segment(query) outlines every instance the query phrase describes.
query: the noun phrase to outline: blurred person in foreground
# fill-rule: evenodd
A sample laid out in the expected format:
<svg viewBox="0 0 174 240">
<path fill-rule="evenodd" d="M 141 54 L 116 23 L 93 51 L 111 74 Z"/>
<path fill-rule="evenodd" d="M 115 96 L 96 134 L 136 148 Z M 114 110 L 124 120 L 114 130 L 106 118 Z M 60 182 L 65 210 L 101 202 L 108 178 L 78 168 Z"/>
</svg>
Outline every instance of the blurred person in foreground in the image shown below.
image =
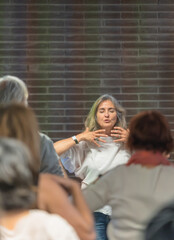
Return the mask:
<svg viewBox="0 0 174 240">
<path fill-rule="evenodd" d="M 13 76 L 8 75 L 1 78 L 0 79 L 0 104 L 7 105 L 5 104 L 10 104 L 15 102 L 17 103 L 21 103 L 27 106 L 28 104 L 28 91 L 27 87 L 24 82 L 20 79 L 14 76 Z M 63 176 L 62 170 L 60 166 L 59 165 L 58 157 L 54 149 L 53 144 L 53 143 L 50 138 L 46 135 L 42 133 L 38 132 L 40 144 L 40 160 L 41 158 L 40 167 L 40 172 L 45 173 L 49 173 L 58 175 Z M 31 124 L 28 120 L 26 124 Z"/>
<path fill-rule="evenodd" d="M 34 184 L 33 177 L 37 172 L 37 163 L 33 161 L 32 157 L 26 146 L 17 140 L 8 138 L 1 138 L 0 141 L 0 210 L 1 208 L 0 217 L 0 234 L 1 240 L 42 240 L 55 240 L 59 239 L 64 240 L 78 240 L 82 239 L 78 235 L 74 229 L 61 215 L 55 214 L 51 214 L 42 210 L 32 209 L 36 201 L 37 193 L 36 195 Z M 56 190 L 59 190 L 60 195 L 59 200 L 56 204 L 64 211 L 70 211 L 73 216 L 75 221 L 78 211 L 67 199 L 67 190 L 73 195 L 79 198 L 81 197 L 78 183 L 56 176 Z M 67 180 L 66 185 L 66 192 L 61 186 L 61 181 L 63 181 Z M 82 209 L 86 207 L 82 197 L 81 200 L 85 205 L 81 204 Z M 53 179 L 56 175 L 52 175 Z"/>
<path fill-rule="evenodd" d="M 27 145 L 31 155 L 29 165 L 29 169 L 25 169 L 26 165 L 20 167 L 22 160 L 17 161 L 17 156 L 11 166 L 5 165 L 6 169 L 4 170 L 0 163 L 0 178 L 2 172 L 6 170 L 7 179 L 9 178 L 10 183 L 14 180 L 10 179 L 10 175 L 12 172 L 11 168 L 14 168 L 14 174 L 15 170 L 19 168 L 19 175 L 23 170 L 32 172 L 32 180 L 26 179 L 24 182 L 24 186 L 20 181 L 20 175 L 19 178 L 19 185 L 23 186 L 23 189 L 28 186 L 28 195 L 33 195 L 32 189 L 33 184 L 37 190 L 37 203 L 36 207 L 51 213 L 57 214 L 70 224 L 75 230 L 80 239 L 85 240 L 94 240 L 95 235 L 94 231 L 92 215 L 86 205 L 83 199 L 79 185 L 71 180 L 49 174 L 39 174 L 40 160 L 40 144 L 38 132 L 38 125 L 36 117 L 32 109 L 22 104 L 12 103 L 13 104 L 0 106 L 0 137 L 6 137 L 20 140 Z M 17 176 L 15 176 L 14 185 L 11 187 L 0 183 L 0 190 L 10 193 L 5 197 L 9 196 L 8 200 L 13 206 L 13 199 L 12 195 L 17 193 L 17 191 L 13 191 L 18 183 Z M 25 196 L 22 195 L 18 206 L 12 210 L 17 211 L 21 209 L 20 203 L 23 204 L 21 200 L 25 200 Z M 11 208 L 7 209 L 7 215 L 11 216 Z M 54 230 L 55 226 L 51 228 L 53 236 L 57 230 Z M 56 225 L 58 230 L 62 229 L 61 225 Z M 72 203 L 68 200 L 70 195 L 72 199 Z M 40 240 L 41 239 L 45 239 L 41 237 L 36 239 Z M 35 203 L 32 198 L 32 205 Z M 28 209 L 31 205 L 26 205 Z M 9 218 L 9 223 L 13 219 Z M 60 239 L 64 239 L 62 234 Z M 25 185 L 27 181 L 29 185 Z M 52 223 L 48 221 L 50 225 Z M 69 231 L 67 227 L 67 232 Z M 39 218 L 38 220 L 40 225 Z M 1 151 L 0 156 L 1 158 Z M 20 228 L 19 233 L 20 235 Z"/>
<path fill-rule="evenodd" d="M 37 171 L 33 171 L 35 174 L 34 178 L 35 184 L 37 184 L 40 167 L 40 140 L 38 132 L 39 129 L 37 120 L 35 115 L 33 111 L 30 107 L 26 107 L 25 105 L 17 103 L 12 103 L 8 105 L 0 105 L 0 137 L 4 137 L 11 138 L 19 140 L 25 144 L 28 148 L 29 149 L 33 159 L 35 170 L 36 170 L 37 167 Z"/>
<path fill-rule="evenodd" d="M 58 141 L 53 144 L 57 153 L 61 158 L 62 163 L 66 170 L 71 173 L 73 172 L 75 176 L 80 178 L 82 182 L 82 190 L 97 179 L 100 174 L 103 174 L 115 167 L 122 164 L 126 163 L 130 157 L 130 153 L 125 149 L 125 145 L 129 132 L 127 128 L 124 109 L 113 96 L 106 94 L 101 96 L 94 102 L 85 122 L 85 131 L 82 132 L 72 137 Z M 94 212 L 97 236 L 97 240 L 107 240 L 106 230 L 108 223 L 110 220 L 111 210 L 110 206 L 105 206 L 105 207 Z"/>
<path fill-rule="evenodd" d="M 93 211 L 107 204 L 109 204 L 112 208 L 111 220 L 108 227 L 107 232 L 109 240 L 143 240 L 146 226 L 153 215 L 158 212 L 161 208 L 174 199 L 174 192 L 173 188 L 174 176 L 174 166 L 168 161 L 167 156 L 173 149 L 173 141 L 170 129 L 166 119 L 159 111 L 147 111 L 138 114 L 131 119 L 129 127 L 130 133 L 127 142 L 127 146 L 133 154 L 127 164 L 119 166 L 102 176 L 99 180 L 92 184 L 84 190 L 84 196 L 90 209 Z"/>
</svg>

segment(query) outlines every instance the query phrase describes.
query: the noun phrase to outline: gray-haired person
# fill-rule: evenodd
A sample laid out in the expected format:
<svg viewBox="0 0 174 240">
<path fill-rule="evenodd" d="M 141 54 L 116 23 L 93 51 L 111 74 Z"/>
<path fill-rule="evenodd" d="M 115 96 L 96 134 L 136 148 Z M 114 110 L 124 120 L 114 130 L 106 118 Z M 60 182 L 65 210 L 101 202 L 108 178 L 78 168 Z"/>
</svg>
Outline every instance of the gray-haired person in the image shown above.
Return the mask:
<svg viewBox="0 0 174 240">
<path fill-rule="evenodd" d="M 0 79 L 0 104 L 9 104 L 13 102 L 23 103 L 26 105 L 28 104 L 27 99 L 28 101 L 28 90 L 26 84 L 20 79 L 14 76 L 13 76 L 8 75 L 1 78 Z M 46 135 L 42 133 L 39 133 L 40 137 L 41 147 L 41 159 L 40 172 L 45 173 L 49 173 L 58 175 L 63 176 L 62 170 L 60 164 L 59 166 L 58 156 L 55 151 L 54 148 L 53 143 L 50 138 Z"/>
<path fill-rule="evenodd" d="M 33 177 L 37 170 L 38 162 L 34 161 L 27 147 L 21 142 L 15 139 L 5 138 L 0 138 L 0 207 L 1 211 L 0 224 L 0 240 L 15 239 L 21 239 L 32 240 L 45 239 L 54 240 L 59 239 L 63 240 L 67 239 L 76 240 L 80 240 L 76 232 L 72 226 L 59 214 L 52 214 L 40 209 L 35 209 L 36 197 Z M 60 178 L 57 176 L 51 176 L 54 177 Z M 61 176 L 60 179 L 64 180 Z M 65 209 L 64 211 L 69 211 Z"/>
</svg>

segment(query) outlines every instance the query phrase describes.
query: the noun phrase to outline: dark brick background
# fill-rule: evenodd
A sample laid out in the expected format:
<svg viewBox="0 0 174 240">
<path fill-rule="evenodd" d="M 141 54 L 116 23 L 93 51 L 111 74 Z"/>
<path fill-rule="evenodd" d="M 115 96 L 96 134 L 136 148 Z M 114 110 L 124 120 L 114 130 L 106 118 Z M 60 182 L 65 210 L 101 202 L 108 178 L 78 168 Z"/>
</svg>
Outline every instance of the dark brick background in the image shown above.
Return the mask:
<svg viewBox="0 0 174 240">
<path fill-rule="evenodd" d="M 39 120 L 41 130 L 48 134 L 54 140 L 64 138 L 75 134 L 82 130 L 85 117 L 94 100 L 103 93 L 109 93 L 115 96 L 127 110 L 127 120 L 140 111 L 148 109 L 157 109 L 167 116 L 174 133 L 174 4 L 174 0 L 44 0 L 1 0 L 0 5 L 0 75 L 8 74 L 15 75 L 21 78 L 27 83 L 30 93 L 29 102 L 36 112 Z"/>
</svg>

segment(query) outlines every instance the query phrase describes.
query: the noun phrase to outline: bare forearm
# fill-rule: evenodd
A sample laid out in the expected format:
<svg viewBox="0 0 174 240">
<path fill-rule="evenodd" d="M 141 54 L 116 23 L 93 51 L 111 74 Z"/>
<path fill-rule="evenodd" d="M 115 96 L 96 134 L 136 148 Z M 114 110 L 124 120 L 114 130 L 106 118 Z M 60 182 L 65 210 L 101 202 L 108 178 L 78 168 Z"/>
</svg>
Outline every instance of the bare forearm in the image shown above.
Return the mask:
<svg viewBox="0 0 174 240">
<path fill-rule="evenodd" d="M 71 137 L 69 138 L 58 141 L 54 143 L 54 147 L 56 151 L 59 156 L 65 152 L 76 144 L 72 138 Z"/>
<path fill-rule="evenodd" d="M 106 142 L 103 140 L 99 138 L 102 137 L 106 137 L 105 131 L 104 129 L 100 129 L 92 132 L 88 130 L 88 127 L 85 131 L 80 133 L 75 136 L 77 140 L 77 144 L 78 143 L 82 141 L 92 142 L 98 146 L 99 148 L 100 146 L 97 141 L 96 143 L 96 139 L 97 137 L 99 141 L 104 142 Z M 59 156 L 75 145 L 76 143 L 72 138 L 72 137 L 58 141 L 54 143 L 54 147 L 56 151 Z"/>
<path fill-rule="evenodd" d="M 52 213 L 56 213 L 58 214 L 67 220 L 74 228 L 79 236 L 80 240 L 94 240 L 95 238 L 95 234 L 94 227 L 92 219 L 91 222 L 86 220 L 85 214 L 82 214 L 76 204 L 72 204 L 69 200 L 67 196 L 67 191 L 71 190 L 72 189 L 71 184 L 71 180 L 65 179 L 64 178 L 53 175 L 47 174 L 41 174 L 39 178 L 39 183 L 37 203 L 39 208 L 48 211 Z M 78 194 L 78 191 L 74 190 L 74 195 Z M 88 213 L 90 216 L 90 212 L 88 209 Z"/>
<path fill-rule="evenodd" d="M 58 141 L 54 143 L 54 147 L 56 151 L 59 156 L 75 145 L 76 145 L 76 143 L 72 138 L 72 137 Z M 84 141 L 83 134 L 84 133 L 79 133 L 81 134 L 78 134 L 75 136 L 78 142 L 82 141 L 83 139 Z"/>
<path fill-rule="evenodd" d="M 55 212 L 64 218 L 73 226 L 76 231 L 78 235 L 81 240 L 94 240 L 95 238 L 94 223 L 92 217 L 91 215 L 91 217 L 92 221 L 87 221 L 83 214 L 81 214 L 81 213 L 77 207 L 70 204 L 69 205 L 66 201 L 65 206 L 63 202 L 63 204 L 61 208 L 55 206 L 53 211 L 51 212 L 55 213 Z"/>
<path fill-rule="evenodd" d="M 73 187 L 72 191 L 71 193 L 73 198 L 73 202 L 75 206 L 83 217 L 88 223 L 89 225 L 93 225 L 93 217 L 90 210 L 89 209 L 84 198 L 80 188 L 76 183 Z"/>
<path fill-rule="evenodd" d="M 93 216 L 86 203 L 81 191 L 80 187 L 76 184 L 74 184 L 71 194 L 72 194 L 73 200 L 74 205 L 80 215 L 81 221 L 80 220 L 81 229 L 83 229 L 84 230 L 80 233 L 83 238 L 86 239 L 95 239 L 94 225 L 94 221 Z"/>
</svg>

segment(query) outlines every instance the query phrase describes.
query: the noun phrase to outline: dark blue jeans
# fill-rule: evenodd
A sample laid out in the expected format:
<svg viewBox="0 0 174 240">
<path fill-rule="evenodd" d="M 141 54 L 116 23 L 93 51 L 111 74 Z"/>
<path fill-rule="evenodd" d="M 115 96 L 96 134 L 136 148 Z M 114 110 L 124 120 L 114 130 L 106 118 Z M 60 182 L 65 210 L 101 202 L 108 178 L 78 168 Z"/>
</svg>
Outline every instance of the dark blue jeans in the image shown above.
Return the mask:
<svg viewBox="0 0 174 240">
<path fill-rule="evenodd" d="M 110 216 L 102 213 L 100 212 L 94 212 L 95 226 L 96 232 L 96 236 L 97 234 L 96 240 L 108 240 L 106 232 L 107 228 L 107 226 L 110 220 Z"/>
</svg>

